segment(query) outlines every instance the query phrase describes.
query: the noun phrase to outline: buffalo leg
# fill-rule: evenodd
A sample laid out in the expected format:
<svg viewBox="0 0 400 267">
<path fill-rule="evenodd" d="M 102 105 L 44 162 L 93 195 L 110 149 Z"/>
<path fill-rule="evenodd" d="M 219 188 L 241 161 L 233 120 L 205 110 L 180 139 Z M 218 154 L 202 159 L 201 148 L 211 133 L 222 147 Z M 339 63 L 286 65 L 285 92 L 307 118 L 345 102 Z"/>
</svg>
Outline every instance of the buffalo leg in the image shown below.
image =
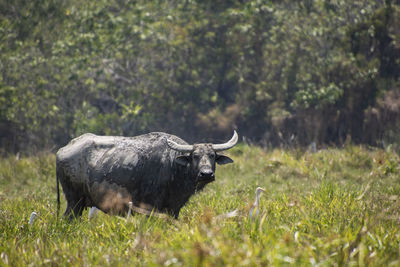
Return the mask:
<svg viewBox="0 0 400 267">
<path fill-rule="evenodd" d="M 72 212 L 70 216 L 70 218 L 76 218 L 81 216 L 83 211 L 85 207 L 85 202 L 83 197 L 81 197 L 72 207 Z"/>
<path fill-rule="evenodd" d="M 68 217 L 70 219 L 77 218 L 81 216 L 83 211 L 85 207 L 85 201 L 84 197 L 80 197 L 72 199 L 67 199 L 67 207 L 64 214 L 64 217 Z"/>
<path fill-rule="evenodd" d="M 173 213 L 174 218 L 177 219 L 178 219 L 180 211 L 181 210 L 175 210 Z"/>
<path fill-rule="evenodd" d="M 64 217 L 69 217 L 69 219 L 71 219 L 76 218 L 81 216 L 83 211 L 86 206 L 86 200 L 84 192 L 82 189 L 83 187 L 79 185 L 70 182 L 70 178 L 68 176 L 62 175 L 60 176 L 60 180 L 64 193 L 65 197 L 67 201 L 67 207 L 64 213 Z"/>
</svg>

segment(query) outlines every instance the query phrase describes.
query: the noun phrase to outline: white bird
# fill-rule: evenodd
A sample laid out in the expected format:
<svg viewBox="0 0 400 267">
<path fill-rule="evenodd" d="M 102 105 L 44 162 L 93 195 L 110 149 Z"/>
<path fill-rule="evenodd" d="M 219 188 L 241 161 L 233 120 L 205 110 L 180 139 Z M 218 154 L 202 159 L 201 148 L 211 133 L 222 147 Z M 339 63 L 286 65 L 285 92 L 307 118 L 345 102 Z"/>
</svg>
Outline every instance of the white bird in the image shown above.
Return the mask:
<svg viewBox="0 0 400 267">
<path fill-rule="evenodd" d="M 29 222 L 29 225 L 32 225 L 34 221 L 36 216 L 37 216 L 37 214 L 34 210 L 31 214 Z"/>
<path fill-rule="evenodd" d="M 266 192 L 266 190 L 260 187 L 257 187 L 256 192 L 256 197 L 255 202 L 251 204 L 249 211 L 249 213 L 248 213 L 250 217 L 257 216 L 258 216 L 259 212 L 259 208 L 260 196 L 261 192 Z M 227 213 L 222 214 L 215 217 L 215 219 L 223 219 L 235 217 L 240 216 L 245 216 L 246 212 L 247 212 L 248 208 L 247 208 L 243 210 L 236 209 Z"/>
<path fill-rule="evenodd" d="M 93 206 L 89 209 L 88 218 L 89 219 L 91 219 L 95 217 L 98 211 L 98 209 L 94 206 Z"/>
<path fill-rule="evenodd" d="M 130 219 L 128 218 L 131 216 L 133 204 L 130 200 L 128 204 L 129 208 L 128 213 L 126 219 Z"/>
<path fill-rule="evenodd" d="M 250 218 L 257 217 L 259 214 L 259 208 L 260 196 L 262 192 L 266 192 L 266 190 L 260 187 L 257 187 L 256 192 L 256 197 L 254 202 L 251 207 L 249 211 L 249 214 Z"/>
<path fill-rule="evenodd" d="M 317 151 L 316 143 L 314 140 L 311 144 L 311 151 L 312 153 L 316 153 Z"/>
<path fill-rule="evenodd" d="M 238 209 L 235 209 L 235 210 L 219 215 L 214 218 L 219 219 L 231 218 L 236 217 L 240 215 L 240 213 Z"/>
</svg>

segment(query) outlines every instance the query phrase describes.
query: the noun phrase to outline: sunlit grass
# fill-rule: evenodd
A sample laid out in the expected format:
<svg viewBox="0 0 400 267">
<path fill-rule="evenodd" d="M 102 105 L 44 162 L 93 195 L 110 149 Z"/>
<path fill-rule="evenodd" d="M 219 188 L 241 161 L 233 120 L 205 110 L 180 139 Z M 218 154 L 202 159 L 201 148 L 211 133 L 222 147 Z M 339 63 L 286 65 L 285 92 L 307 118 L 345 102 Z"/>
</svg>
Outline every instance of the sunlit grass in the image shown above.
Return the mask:
<svg viewBox="0 0 400 267">
<path fill-rule="evenodd" d="M 289 151 L 279 150 L 265 151 L 259 148 L 241 145 L 227 152 L 236 163 L 217 167 L 217 180 L 193 197 L 182 210 L 179 220 L 148 217 L 136 214 L 130 220 L 101 213 L 89 222 L 85 211 L 82 219 L 71 222 L 57 219 L 56 206 L 55 155 L 40 155 L 36 157 L 16 159 L 12 157 L 0 159 L 0 265 L 20 266 L 55 265 L 65 266 L 88 265 L 139 266 L 159 265 L 170 266 L 195 266 L 286 265 L 290 264 L 307 266 L 317 264 L 326 265 L 400 265 L 400 181 L 399 156 L 395 153 L 352 146 L 341 149 L 328 149 L 312 153 L 297 150 Z M 255 219 L 247 218 L 247 208 L 254 199 L 256 186 L 266 187 L 267 193 L 261 197 L 261 215 Z M 218 219 L 218 215 L 234 210 L 239 209 L 240 216 L 227 219 Z M 32 210 L 40 214 L 33 225 L 27 224 Z M 62 209 L 65 209 L 65 201 L 62 196 Z"/>
</svg>

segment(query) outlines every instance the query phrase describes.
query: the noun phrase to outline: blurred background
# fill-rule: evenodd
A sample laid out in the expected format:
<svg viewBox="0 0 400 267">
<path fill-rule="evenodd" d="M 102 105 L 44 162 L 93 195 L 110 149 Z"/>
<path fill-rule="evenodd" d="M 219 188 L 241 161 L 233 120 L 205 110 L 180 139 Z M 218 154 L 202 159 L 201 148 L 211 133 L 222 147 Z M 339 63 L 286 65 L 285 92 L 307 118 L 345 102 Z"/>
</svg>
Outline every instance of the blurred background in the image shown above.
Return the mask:
<svg viewBox="0 0 400 267">
<path fill-rule="evenodd" d="M 95 1 L 83 0 L 0 0 L 0 154 L 19 153 L 29 154 L 45 150 L 55 151 L 74 137 L 86 132 L 99 134 L 132 136 L 152 131 L 163 131 L 178 135 L 189 142 L 209 141 L 213 142 L 224 141 L 230 138 L 235 128 L 247 143 L 273 147 L 304 147 L 313 143 L 319 146 L 340 146 L 348 142 L 378 146 L 400 143 L 400 1 L 290 0 L 269 1 L 253 0 L 246 1 L 196 0 L 181 1 L 161 0 L 132 1 L 126 0 Z"/>
</svg>

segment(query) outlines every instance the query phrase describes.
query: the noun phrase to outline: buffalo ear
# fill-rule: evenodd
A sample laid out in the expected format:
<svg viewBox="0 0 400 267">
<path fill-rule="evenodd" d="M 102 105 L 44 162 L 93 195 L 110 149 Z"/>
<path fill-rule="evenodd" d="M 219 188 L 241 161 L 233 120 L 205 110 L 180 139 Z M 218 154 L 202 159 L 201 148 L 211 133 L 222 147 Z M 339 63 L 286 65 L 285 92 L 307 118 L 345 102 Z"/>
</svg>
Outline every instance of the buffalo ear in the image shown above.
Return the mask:
<svg viewBox="0 0 400 267">
<path fill-rule="evenodd" d="M 229 157 L 222 155 L 216 155 L 216 163 L 218 163 L 220 165 L 231 163 L 233 163 L 233 160 Z"/>
<path fill-rule="evenodd" d="M 190 156 L 182 155 L 180 156 L 179 156 L 175 158 L 175 162 L 180 165 L 185 166 L 190 162 Z"/>
</svg>

